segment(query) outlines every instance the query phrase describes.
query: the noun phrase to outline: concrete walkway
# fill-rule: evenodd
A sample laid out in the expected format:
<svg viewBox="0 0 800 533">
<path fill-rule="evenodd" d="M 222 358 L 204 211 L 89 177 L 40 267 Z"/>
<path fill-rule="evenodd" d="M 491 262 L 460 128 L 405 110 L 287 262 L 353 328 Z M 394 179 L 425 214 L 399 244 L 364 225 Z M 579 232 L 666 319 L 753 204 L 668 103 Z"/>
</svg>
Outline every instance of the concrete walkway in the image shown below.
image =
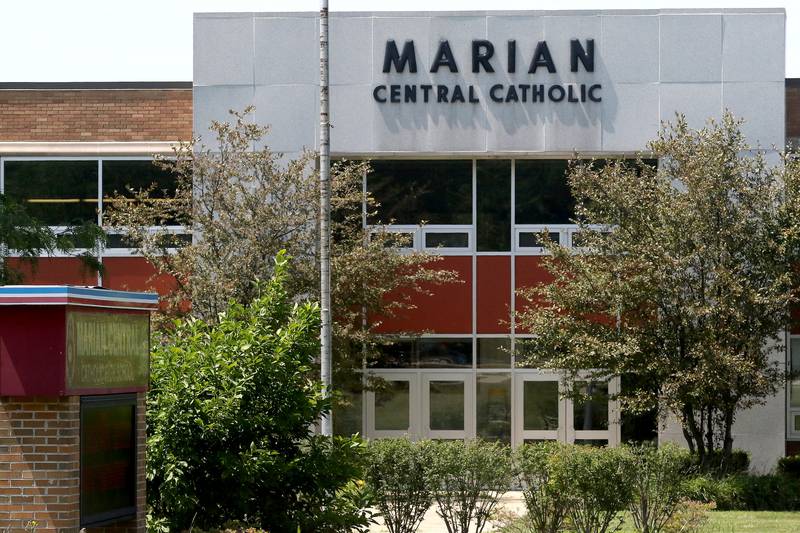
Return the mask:
<svg viewBox="0 0 800 533">
<path fill-rule="evenodd" d="M 503 495 L 497 509 L 520 515 L 524 514 L 524 504 L 521 492 L 515 491 L 510 491 Z M 435 504 L 427 511 L 424 521 L 416 533 L 447 533 L 447 530 L 442 520 L 436 513 L 436 506 Z M 388 530 L 383 526 L 380 518 L 378 518 L 380 524 L 372 527 L 369 533 L 386 533 Z M 484 532 L 490 532 L 496 530 L 489 525 L 484 530 Z"/>
</svg>

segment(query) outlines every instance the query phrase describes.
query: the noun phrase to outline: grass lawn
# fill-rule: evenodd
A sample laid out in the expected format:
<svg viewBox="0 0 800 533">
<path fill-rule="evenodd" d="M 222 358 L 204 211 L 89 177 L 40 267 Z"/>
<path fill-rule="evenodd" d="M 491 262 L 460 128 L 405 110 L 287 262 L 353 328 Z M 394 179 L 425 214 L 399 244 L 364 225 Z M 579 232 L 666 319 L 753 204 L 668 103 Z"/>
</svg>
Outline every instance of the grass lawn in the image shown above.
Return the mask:
<svg viewBox="0 0 800 533">
<path fill-rule="evenodd" d="M 763 533 L 795 533 L 800 532 L 800 512 L 759 512 L 737 511 L 712 511 L 709 522 L 703 530 L 703 533 L 738 533 L 742 532 Z M 628 533 L 634 533 L 634 529 L 630 528 L 630 523 L 626 523 L 621 532 Z"/>
</svg>

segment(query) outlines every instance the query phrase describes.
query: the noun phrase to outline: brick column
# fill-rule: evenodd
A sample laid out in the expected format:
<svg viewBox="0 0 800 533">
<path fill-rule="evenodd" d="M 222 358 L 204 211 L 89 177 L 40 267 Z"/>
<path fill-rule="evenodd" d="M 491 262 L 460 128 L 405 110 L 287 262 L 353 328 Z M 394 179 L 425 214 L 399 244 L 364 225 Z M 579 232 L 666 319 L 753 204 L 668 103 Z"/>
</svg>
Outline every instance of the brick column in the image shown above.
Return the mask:
<svg viewBox="0 0 800 533">
<path fill-rule="evenodd" d="M 76 396 L 66 397 L 0 397 L 0 530 L 4 533 L 27 533 L 26 526 L 36 521 L 36 533 L 79 533 L 80 470 L 79 465 L 80 443 L 80 399 Z M 137 396 L 137 503 L 138 511 L 136 519 L 109 527 L 88 529 L 86 533 L 144 533 L 146 508 L 145 495 L 145 394 L 140 392 Z"/>
</svg>

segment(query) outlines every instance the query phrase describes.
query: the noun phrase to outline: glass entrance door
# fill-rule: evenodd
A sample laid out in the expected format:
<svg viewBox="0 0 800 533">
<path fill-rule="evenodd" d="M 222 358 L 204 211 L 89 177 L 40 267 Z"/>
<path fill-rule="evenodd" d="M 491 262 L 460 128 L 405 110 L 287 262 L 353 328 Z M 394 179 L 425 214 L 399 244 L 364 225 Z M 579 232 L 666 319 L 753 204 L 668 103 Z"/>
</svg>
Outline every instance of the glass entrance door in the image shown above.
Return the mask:
<svg viewBox="0 0 800 533">
<path fill-rule="evenodd" d="M 516 374 L 515 379 L 514 426 L 514 444 L 518 445 L 528 442 L 544 440 L 566 440 L 566 405 L 560 398 L 560 380 L 557 374 L 532 371 Z"/>
<path fill-rule="evenodd" d="M 408 437 L 414 439 L 419 435 L 419 384 L 418 373 L 388 373 L 374 374 L 381 379 L 375 390 L 366 391 L 366 437 L 371 438 Z"/>
<path fill-rule="evenodd" d="M 434 439 L 465 439 L 474 437 L 474 375 L 470 373 L 432 373 L 426 372 L 421 374 L 422 392 L 422 437 Z"/>
</svg>

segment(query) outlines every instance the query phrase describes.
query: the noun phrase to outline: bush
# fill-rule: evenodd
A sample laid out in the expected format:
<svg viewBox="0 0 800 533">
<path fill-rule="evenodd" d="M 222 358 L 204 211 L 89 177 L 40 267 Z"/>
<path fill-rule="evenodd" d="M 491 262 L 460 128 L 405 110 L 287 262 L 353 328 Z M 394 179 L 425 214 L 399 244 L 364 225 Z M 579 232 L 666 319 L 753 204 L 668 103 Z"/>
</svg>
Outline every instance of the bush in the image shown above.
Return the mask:
<svg viewBox="0 0 800 533">
<path fill-rule="evenodd" d="M 632 463 L 627 452 L 618 448 L 597 448 L 585 446 L 570 446 L 563 448 L 561 453 L 553 455 L 552 481 L 564 490 L 569 501 L 568 515 L 574 529 L 579 533 L 603 533 L 616 530 L 622 520 L 618 512 L 624 509 L 631 503 L 632 495 L 631 480 L 635 474 L 632 469 Z M 617 523 L 612 528 L 612 521 Z"/>
<path fill-rule="evenodd" d="M 716 506 L 712 503 L 705 503 L 688 500 L 682 500 L 678 505 L 675 511 L 666 523 L 663 528 L 664 533 L 696 533 L 703 530 L 709 519 L 709 511 L 712 511 Z"/>
<path fill-rule="evenodd" d="M 514 455 L 517 474 L 523 493 L 527 514 L 526 519 L 532 530 L 538 533 L 557 533 L 562 530 L 569 504 L 565 489 L 557 483 L 552 474 L 553 470 L 554 456 L 564 452 L 565 445 L 555 442 L 543 442 L 534 444 L 519 446 Z"/>
<path fill-rule="evenodd" d="M 383 517 L 386 526 L 390 533 L 414 533 L 419 526 L 426 512 L 432 503 L 432 496 L 428 484 L 428 459 L 424 452 L 425 448 L 406 439 L 382 439 L 371 442 L 368 447 L 369 457 L 366 473 L 366 480 L 373 493 L 376 507 Z"/>
<path fill-rule="evenodd" d="M 729 478 L 718 478 L 706 475 L 700 475 L 685 481 L 683 491 L 686 499 L 703 503 L 713 503 L 720 510 L 736 510 L 741 508 L 736 487 Z"/>
<path fill-rule="evenodd" d="M 730 458 L 726 460 L 721 450 L 716 450 L 706 453 L 705 464 L 700 465 L 698 456 L 694 453 L 694 464 L 700 467 L 702 472 L 721 477 L 728 475 L 748 472 L 750 464 L 750 454 L 746 451 L 737 449 L 732 451 Z"/>
<path fill-rule="evenodd" d="M 148 496 L 153 524 L 163 529 L 215 528 L 232 519 L 271 531 L 341 532 L 366 530 L 368 523 L 366 491 L 351 481 L 362 478 L 363 444 L 356 438 L 325 438 L 311 435 L 310 427 L 330 405 L 322 396 L 320 383 L 309 379 L 318 350 L 318 307 L 309 303 L 293 305 L 284 287 L 288 266 L 286 258 L 279 254 L 273 279 L 260 287 L 260 295 L 248 306 L 232 303 L 214 324 L 196 319 L 178 322 L 162 343 L 155 346 L 151 363 L 151 391 L 148 395 Z"/>
<path fill-rule="evenodd" d="M 689 456 L 688 452 L 672 444 L 665 444 L 660 447 L 645 445 L 627 448 L 632 464 L 633 471 L 630 481 L 633 491 L 633 497 L 629 506 L 629 510 L 636 530 L 645 533 L 658 533 L 666 530 L 672 518 L 681 506 L 683 494 L 683 483 L 686 477 L 685 466 Z"/>
<path fill-rule="evenodd" d="M 481 533 L 503 493 L 509 489 L 512 476 L 511 456 L 509 447 L 500 443 L 483 441 L 478 439 L 470 441 L 429 441 L 422 444 L 429 462 L 429 483 L 438 507 L 437 512 L 444 522 L 449 533 Z"/>
<path fill-rule="evenodd" d="M 800 478 L 800 455 L 793 455 L 795 456 L 790 456 L 779 459 L 777 469 L 780 474 L 791 477 Z"/>
<path fill-rule="evenodd" d="M 800 510 L 800 479 L 779 475 L 760 475 L 756 476 L 742 475 L 729 477 L 729 482 L 733 485 L 737 498 L 738 509 L 753 511 L 795 511 Z"/>
</svg>

